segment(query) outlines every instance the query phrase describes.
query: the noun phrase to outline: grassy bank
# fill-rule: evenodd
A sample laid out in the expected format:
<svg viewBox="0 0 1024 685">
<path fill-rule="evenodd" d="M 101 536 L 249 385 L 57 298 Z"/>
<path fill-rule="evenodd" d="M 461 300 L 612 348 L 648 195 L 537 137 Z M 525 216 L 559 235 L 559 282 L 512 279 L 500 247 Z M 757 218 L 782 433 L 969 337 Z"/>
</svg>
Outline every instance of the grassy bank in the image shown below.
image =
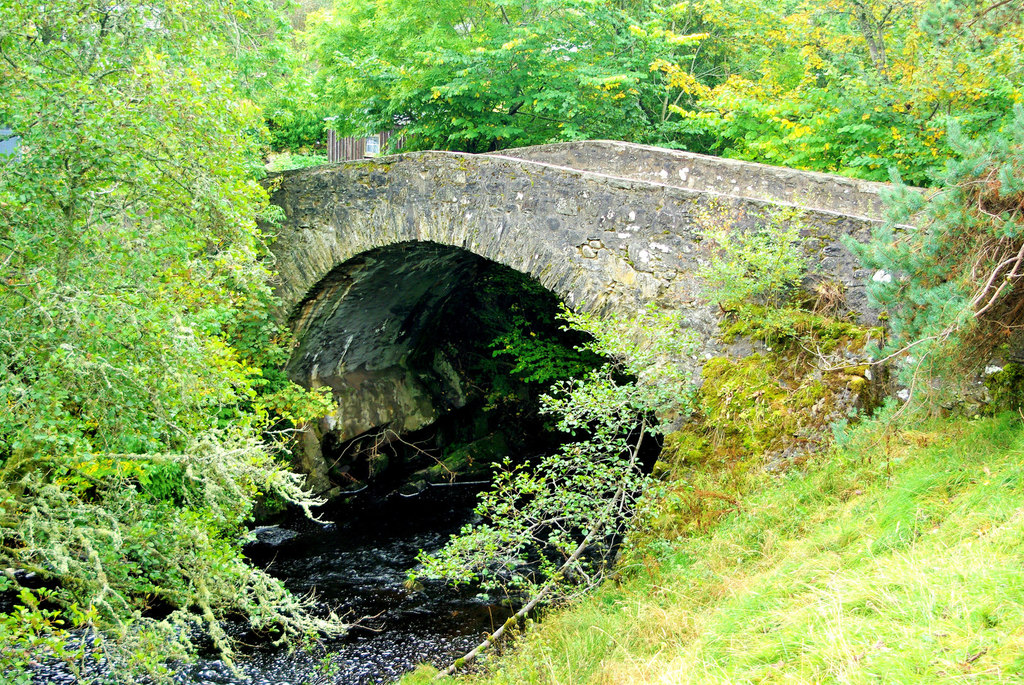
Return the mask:
<svg viewBox="0 0 1024 685">
<path fill-rule="evenodd" d="M 877 423 L 866 423 L 844 437 L 830 455 L 816 457 L 782 475 L 710 465 L 675 464 L 680 481 L 654 534 L 623 562 L 620 579 L 571 609 L 552 613 L 521 638 L 512 652 L 491 662 L 490 674 L 462 677 L 467 682 L 508 683 L 920 682 L 1019 681 L 1024 675 L 1024 426 L 1016 413 L 993 418 L 936 422 L 914 430 L 892 431 Z"/>
</svg>

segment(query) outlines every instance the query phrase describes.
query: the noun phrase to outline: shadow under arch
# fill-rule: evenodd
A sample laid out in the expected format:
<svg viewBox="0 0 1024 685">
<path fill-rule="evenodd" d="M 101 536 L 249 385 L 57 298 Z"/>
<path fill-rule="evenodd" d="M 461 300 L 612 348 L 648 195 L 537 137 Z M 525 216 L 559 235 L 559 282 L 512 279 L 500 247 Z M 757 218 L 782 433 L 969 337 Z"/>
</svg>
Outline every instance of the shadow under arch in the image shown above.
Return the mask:
<svg viewBox="0 0 1024 685">
<path fill-rule="evenodd" d="M 495 341 L 505 335 L 527 336 L 531 343 L 550 345 L 557 363 L 597 364 L 599 358 L 575 351 L 584 334 L 562 330 L 557 317 L 560 299 L 530 276 L 458 247 L 429 242 L 407 241 L 368 250 L 334 267 L 296 308 L 291 323 L 298 344 L 286 368 L 291 379 L 307 387 L 330 387 L 337 409 L 322 419 L 307 438 L 306 451 L 319 452 L 322 472 L 332 468 L 334 482 L 364 483 L 388 462 L 386 454 L 377 465 L 370 463 L 384 444 L 421 440 L 425 444 L 412 450 L 439 454 L 451 444 L 477 445 L 463 457 L 486 464 L 503 456 L 500 449 L 527 450 L 552 441 L 537 414 L 538 394 L 547 388 L 513 375 L 514 360 L 495 355 Z M 393 456 L 403 450 L 385 450 Z"/>
</svg>

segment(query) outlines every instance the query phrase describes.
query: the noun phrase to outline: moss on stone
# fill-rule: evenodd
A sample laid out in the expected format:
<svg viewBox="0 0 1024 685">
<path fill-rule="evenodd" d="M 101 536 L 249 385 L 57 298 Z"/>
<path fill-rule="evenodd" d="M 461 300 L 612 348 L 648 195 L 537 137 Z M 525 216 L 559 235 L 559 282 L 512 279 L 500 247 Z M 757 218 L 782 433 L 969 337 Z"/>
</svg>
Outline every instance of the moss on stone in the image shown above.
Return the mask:
<svg viewBox="0 0 1024 685">
<path fill-rule="evenodd" d="M 734 360 L 722 358 L 712 361 L 710 373 L 705 365 L 705 382 L 701 392 L 701 403 L 706 422 L 712 430 L 713 445 L 734 458 L 763 453 L 795 428 L 794 415 L 811 401 L 814 394 L 801 387 L 791 390 L 780 382 L 783 374 L 776 357 L 756 354 L 742 359 Z"/>
<path fill-rule="evenodd" d="M 810 341 L 823 353 L 829 353 L 841 347 L 857 350 L 862 349 L 869 338 L 880 335 L 878 329 L 863 326 L 847 320 L 822 315 L 796 308 L 776 308 L 746 304 L 730 314 L 729 321 L 722 326 L 724 342 L 733 342 L 738 338 L 745 337 L 760 341 L 771 346 L 790 346 Z"/>
<path fill-rule="evenodd" d="M 793 460 L 822 449 L 830 439 L 830 423 L 847 414 L 854 402 L 869 392 L 869 366 L 857 363 L 840 369 L 821 369 L 817 358 L 799 346 L 780 346 L 770 352 L 755 354 L 742 358 L 715 357 L 705 362 L 702 373 L 702 384 L 697 397 L 698 411 L 694 419 L 680 430 L 666 437 L 661 459 L 660 477 L 667 478 L 676 475 L 684 476 L 695 468 L 727 464 L 734 468 L 759 465 L 773 458 Z M 863 347 L 865 333 L 851 324 L 835 325 L 830 324 L 819 329 L 837 336 L 836 342 L 846 349 Z"/>
<path fill-rule="evenodd" d="M 694 464 L 702 462 L 711 452 L 708 438 L 696 431 L 686 429 L 673 432 L 665 436 L 661 453 L 662 459 L 658 461 L 655 467 L 656 475 L 665 475 L 670 472 L 671 465 L 683 463 Z M 657 473 L 659 463 L 661 467 L 661 474 Z"/>
<path fill-rule="evenodd" d="M 1020 410 L 1024 405 L 1024 366 L 1011 362 L 1003 366 L 1002 370 L 990 375 L 985 378 L 985 384 L 991 396 L 992 400 L 987 408 L 987 412 L 993 415 L 1001 411 L 1010 410 Z"/>
<path fill-rule="evenodd" d="M 847 386 L 851 392 L 858 394 L 862 393 L 867 388 L 868 380 L 862 376 L 847 376 Z"/>
<path fill-rule="evenodd" d="M 655 475 L 663 481 L 666 493 L 649 534 L 669 538 L 709 530 L 725 515 L 741 510 L 751 484 L 764 483 L 764 469 L 783 470 L 801 464 L 813 455 L 825 453 L 831 440 L 831 423 L 846 414 L 858 397 L 850 385 L 868 384 L 863 364 L 844 369 L 822 370 L 817 359 L 798 346 L 780 347 L 767 354 L 756 354 L 738 359 L 719 357 L 708 360 L 703 369 L 703 382 L 697 397 L 698 412 L 681 429 L 666 436 Z"/>
<path fill-rule="evenodd" d="M 450 447 L 445 451 L 441 461 L 416 473 L 430 482 L 445 482 L 461 477 L 473 477 L 487 474 L 492 463 L 507 455 L 509 451 L 508 443 L 504 434 L 497 432 L 472 442 Z"/>
</svg>

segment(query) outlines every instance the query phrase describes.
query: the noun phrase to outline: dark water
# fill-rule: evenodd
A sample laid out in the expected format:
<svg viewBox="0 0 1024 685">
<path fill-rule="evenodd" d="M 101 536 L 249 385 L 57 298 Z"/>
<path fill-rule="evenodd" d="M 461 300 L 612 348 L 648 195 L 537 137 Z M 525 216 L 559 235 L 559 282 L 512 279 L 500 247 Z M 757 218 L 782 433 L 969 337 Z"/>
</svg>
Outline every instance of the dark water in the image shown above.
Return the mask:
<svg viewBox="0 0 1024 685">
<path fill-rule="evenodd" d="M 403 584 L 419 550 L 437 550 L 471 518 L 477 490 L 472 486 L 431 487 L 418 497 L 395 496 L 326 509 L 320 517 L 334 522 L 323 526 L 299 518 L 283 525 L 283 530 L 260 531 L 265 538 L 293 536 L 283 542 L 253 545 L 249 555 L 299 594 L 314 590 L 323 606 L 336 608 L 351 618 L 361 617 L 360 624 L 342 639 L 325 643 L 315 654 L 292 653 L 256 647 L 235 662 L 244 677 L 235 676 L 218 660 L 201 661 L 179 672 L 175 680 L 183 684 L 237 684 L 256 685 L 318 683 L 391 683 L 421 662 L 444 666 L 476 645 L 484 635 L 501 625 L 510 613 L 502 607 L 478 599 L 472 589 L 457 591 L 435 582 L 427 582 L 421 591 L 408 591 Z"/>
</svg>

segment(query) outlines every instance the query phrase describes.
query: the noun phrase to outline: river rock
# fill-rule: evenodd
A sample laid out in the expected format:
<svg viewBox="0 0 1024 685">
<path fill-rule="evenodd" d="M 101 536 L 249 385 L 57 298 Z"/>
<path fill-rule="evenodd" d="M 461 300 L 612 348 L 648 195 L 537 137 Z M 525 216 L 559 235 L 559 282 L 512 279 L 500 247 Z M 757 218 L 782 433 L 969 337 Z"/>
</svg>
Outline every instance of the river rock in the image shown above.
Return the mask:
<svg viewBox="0 0 1024 685">
<path fill-rule="evenodd" d="M 298 537 L 299 533 L 293 530 L 288 529 L 275 525 L 258 527 L 252 531 L 256 539 L 256 543 L 272 547 L 277 547 Z"/>
</svg>

